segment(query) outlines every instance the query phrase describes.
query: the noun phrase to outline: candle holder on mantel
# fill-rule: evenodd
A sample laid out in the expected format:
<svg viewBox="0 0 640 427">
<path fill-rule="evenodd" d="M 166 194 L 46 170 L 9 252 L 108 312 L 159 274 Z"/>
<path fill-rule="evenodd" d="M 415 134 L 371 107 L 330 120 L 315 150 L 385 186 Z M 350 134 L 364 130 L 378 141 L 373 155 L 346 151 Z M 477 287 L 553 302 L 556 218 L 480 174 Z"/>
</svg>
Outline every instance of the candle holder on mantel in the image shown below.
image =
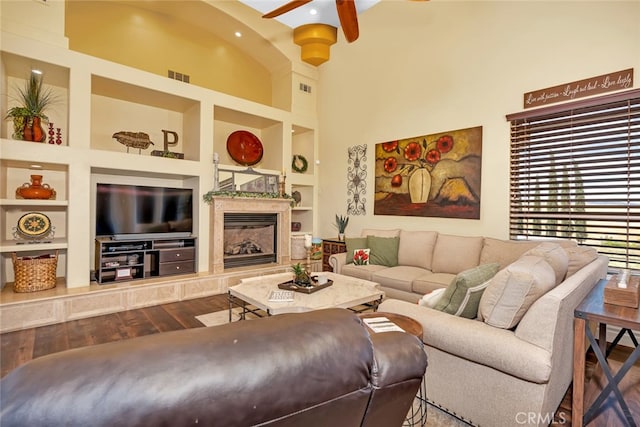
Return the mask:
<svg viewBox="0 0 640 427">
<path fill-rule="evenodd" d="M 279 197 L 283 198 L 285 194 L 285 187 L 286 175 L 284 172 L 280 177 L 278 184 L 279 192 Z"/>
<path fill-rule="evenodd" d="M 51 121 L 48 125 L 49 144 L 55 144 L 55 136 L 54 125 Z"/>
<path fill-rule="evenodd" d="M 313 245 L 312 244 L 312 239 L 311 235 L 305 234 L 304 237 L 304 245 L 306 252 L 306 267 L 308 272 L 312 272 L 311 263 L 311 250 Z"/>
</svg>

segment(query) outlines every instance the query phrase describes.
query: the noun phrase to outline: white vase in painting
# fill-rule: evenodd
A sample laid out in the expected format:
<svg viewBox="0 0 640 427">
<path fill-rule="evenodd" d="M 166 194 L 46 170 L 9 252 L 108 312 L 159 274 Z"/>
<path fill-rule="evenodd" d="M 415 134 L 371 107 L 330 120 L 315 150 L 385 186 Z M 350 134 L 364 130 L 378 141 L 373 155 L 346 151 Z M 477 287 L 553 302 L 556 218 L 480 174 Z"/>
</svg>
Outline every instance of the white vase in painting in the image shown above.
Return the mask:
<svg viewBox="0 0 640 427">
<path fill-rule="evenodd" d="M 431 176 L 429 172 L 426 168 L 418 168 L 411 175 L 408 182 L 408 186 L 411 203 L 426 203 L 428 199 L 431 185 Z"/>
</svg>

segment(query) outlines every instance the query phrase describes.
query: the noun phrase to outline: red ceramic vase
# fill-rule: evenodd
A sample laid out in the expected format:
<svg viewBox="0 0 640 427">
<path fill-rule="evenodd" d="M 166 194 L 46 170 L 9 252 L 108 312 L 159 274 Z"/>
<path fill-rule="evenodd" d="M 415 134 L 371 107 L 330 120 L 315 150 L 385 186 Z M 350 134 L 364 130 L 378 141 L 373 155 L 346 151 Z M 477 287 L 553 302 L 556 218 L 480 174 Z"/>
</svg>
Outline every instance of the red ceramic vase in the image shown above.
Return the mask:
<svg viewBox="0 0 640 427">
<path fill-rule="evenodd" d="M 56 193 L 54 189 L 47 184 L 42 184 L 42 175 L 31 175 L 31 184 L 26 183 L 16 189 L 16 196 L 26 199 L 50 199 L 55 197 Z"/>
</svg>

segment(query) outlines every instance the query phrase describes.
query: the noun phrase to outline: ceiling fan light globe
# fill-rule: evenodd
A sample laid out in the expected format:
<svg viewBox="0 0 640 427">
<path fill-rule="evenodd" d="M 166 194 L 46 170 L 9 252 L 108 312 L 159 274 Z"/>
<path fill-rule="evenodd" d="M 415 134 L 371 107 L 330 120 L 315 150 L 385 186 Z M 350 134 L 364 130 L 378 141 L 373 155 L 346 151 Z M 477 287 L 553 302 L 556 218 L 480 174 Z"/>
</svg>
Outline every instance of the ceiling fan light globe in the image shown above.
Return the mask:
<svg viewBox="0 0 640 427">
<path fill-rule="evenodd" d="M 308 63 L 317 66 L 329 60 L 330 56 L 330 46 L 336 43 L 337 39 L 337 28 L 330 25 L 318 23 L 314 23 L 301 26 L 294 29 L 294 43 L 301 46 L 301 60 Z"/>
</svg>

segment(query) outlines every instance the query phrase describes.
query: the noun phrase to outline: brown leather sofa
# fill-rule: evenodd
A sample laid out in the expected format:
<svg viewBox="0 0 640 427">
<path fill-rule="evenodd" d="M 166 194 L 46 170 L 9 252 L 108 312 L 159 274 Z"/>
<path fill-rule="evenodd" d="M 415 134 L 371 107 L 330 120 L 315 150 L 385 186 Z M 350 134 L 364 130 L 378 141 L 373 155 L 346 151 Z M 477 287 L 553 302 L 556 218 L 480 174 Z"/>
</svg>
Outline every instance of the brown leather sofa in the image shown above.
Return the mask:
<svg viewBox="0 0 640 427">
<path fill-rule="evenodd" d="M 427 361 L 420 339 L 398 331 L 369 335 L 357 316 L 344 309 L 326 309 L 307 313 L 289 314 L 213 327 L 171 332 L 60 352 L 32 360 L 11 372 L 0 381 L 0 423 L 3 427 L 18 426 L 202 426 L 351 426 L 382 427 L 401 426 L 425 372 Z"/>
</svg>

